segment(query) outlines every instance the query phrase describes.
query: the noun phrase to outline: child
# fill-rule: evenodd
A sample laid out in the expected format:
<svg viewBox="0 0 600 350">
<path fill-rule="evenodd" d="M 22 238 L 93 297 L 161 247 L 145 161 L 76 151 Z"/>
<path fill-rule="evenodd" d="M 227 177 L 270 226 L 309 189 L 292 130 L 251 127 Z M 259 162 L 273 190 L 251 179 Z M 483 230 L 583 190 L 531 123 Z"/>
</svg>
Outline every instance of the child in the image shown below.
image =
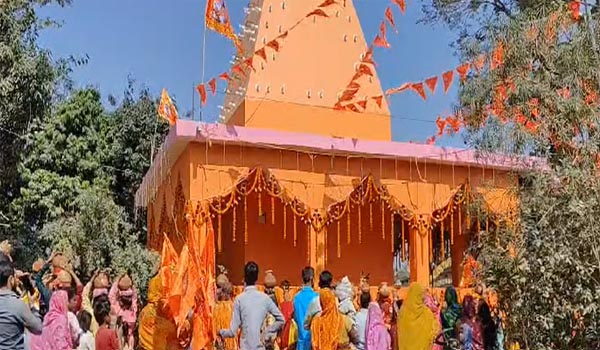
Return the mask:
<svg viewBox="0 0 600 350">
<path fill-rule="evenodd" d="M 95 350 L 95 342 L 93 334 L 90 330 L 92 317 L 87 311 L 83 310 L 79 312 L 78 317 L 79 326 L 81 330 L 81 335 L 79 339 L 79 343 L 78 350 Z"/>
<path fill-rule="evenodd" d="M 96 334 L 95 343 L 95 350 L 119 350 L 120 348 L 119 342 L 115 330 L 110 328 L 111 318 L 110 314 L 111 310 L 110 303 L 106 301 L 95 303 L 94 308 L 94 316 L 99 326 L 99 328 Z"/>
<path fill-rule="evenodd" d="M 128 337 L 129 331 L 129 327 L 128 323 L 124 322 L 123 321 L 122 317 L 118 317 L 116 323 L 117 335 L 121 346 L 121 350 L 134 350 L 129 346 Z"/>
<path fill-rule="evenodd" d="M 133 285 L 133 282 L 129 274 L 122 274 L 113 284 L 109 293 L 109 301 L 110 299 L 112 313 L 118 317 L 122 317 L 122 322 L 127 323 L 128 327 L 128 334 L 125 334 L 130 349 L 134 349 L 134 341 L 133 330 L 135 326 L 137 318 L 137 294 Z"/>
<path fill-rule="evenodd" d="M 69 326 L 73 347 L 76 348 L 80 337 L 82 332 L 76 315 L 75 314 L 77 307 L 78 299 L 77 292 L 75 288 L 71 288 L 67 291 L 68 295 L 68 311 L 67 315 Z"/>
</svg>

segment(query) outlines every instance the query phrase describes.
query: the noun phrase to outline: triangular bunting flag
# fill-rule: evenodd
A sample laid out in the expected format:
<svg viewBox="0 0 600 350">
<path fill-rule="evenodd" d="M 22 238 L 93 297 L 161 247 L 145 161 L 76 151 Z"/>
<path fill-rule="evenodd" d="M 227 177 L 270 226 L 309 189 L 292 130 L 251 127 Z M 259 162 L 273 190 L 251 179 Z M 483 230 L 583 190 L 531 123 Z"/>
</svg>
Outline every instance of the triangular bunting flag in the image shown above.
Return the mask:
<svg viewBox="0 0 600 350">
<path fill-rule="evenodd" d="M 435 144 L 436 138 L 436 136 L 432 136 L 426 140 L 426 143 L 427 145 L 431 145 Z"/>
<path fill-rule="evenodd" d="M 253 56 L 251 56 L 247 58 L 244 62 L 245 65 L 249 67 L 254 71 L 256 71 L 256 70 L 253 66 Z"/>
<path fill-rule="evenodd" d="M 428 87 L 432 94 L 434 94 L 437 86 L 438 81 L 438 77 L 436 76 L 435 76 L 425 80 L 425 85 Z"/>
<path fill-rule="evenodd" d="M 383 96 L 381 95 L 373 97 L 372 98 L 380 109 L 382 106 Z"/>
<path fill-rule="evenodd" d="M 581 5 L 580 1 L 572 1 L 568 4 L 571 14 L 571 16 L 574 21 L 579 21 L 579 20 L 581 16 L 581 10 L 580 5 Z"/>
<path fill-rule="evenodd" d="M 464 81 L 467 77 L 467 75 L 470 69 L 471 63 L 467 62 L 457 67 L 456 70 L 460 77 L 461 81 Z"/>
<path fill-rule="evenodd" d="M 365 64 L 360 64 L 359 67 L 358 72 L 362 74 L 360 75 L 364 75 L 373 76 L 373 72 L 371 68 Z"/>
<path fill-rule="evenodd" d="M 260 57 L 264 60 L 265 60 L 266 62 L 267 58 L 266 52 L 264 46 L 263 48 L 259 49 L 255 54 Z"/>
<path fill-rule="evenodd" d="M 229 73 L 225 72 L 218 76 L 222 80 L 229 81 L 230 79 Z"/>
<path fill-rule="evenodd" d="M 454 77 L 454 73 L 453 69 L 442 74 L 444 88 L 444 92 L 446 95 L 449 89 L 452 84 Z"/>
<path fill-rule="evenodd" d="M 355 104 L 350 104 L 346 106 L 345 105 L 345 109 L 355 112 L 360 112 L 360 111 L 356 106 Z"/>
<path fill-rule="evenodd" d="M 207 98 L 207 94 L 206 89 L 204 84 L 200 84 L 197 86 L 197 90 L 200 96 L 202 105 L 204 106 L 206 103 Z"/>
<path fill-rule="evenodd" d="M 446 119 L 446 121 L 450 128 L 454 133 L 458 133 L 460 130 L 460 120 L 458 117 L 448 116 Z"/>
<path fill-rule="evenodd" d="M 231 71 L 235 73 L 237 73 L 242 76 L 245 75 L 243 69 L 239 66 L 241 65 L 237 64 L 233 66 L 232 65 Z"/>
<path fill-rule="evenodd" d="M 361 100 L 363 101 L 358 101 L 356 104 L 362 108 L 363 110 L 366 109 L 367 105 L 367 100 Z"/>
<path fill-rule="evenodd" d="M 216 83 L 216 78 L 212 78 L 208 83 L 208 85 L 210 89 L 212 94 L 215 95 L 216 93 L 216 87 L 217 81 Z"/>
<path fill-rule="evenodd" d="M 393 0 L 398 6 L 403 15 L 404 13 L 405 15 L 406 7 L 405 0 Z"/>
<path fill-rule="evenodd" d="M 339 100 L 340 102 L 352 100 L 357 93 L 359 91 L 357 90 L 351 89 L 353 90 L 345 90 Z"/>
<path fill-rule="evenodd" d="M 388 6 L 385 12 L 385 14 L 386 18 L 396 33 L 398 32 L 397 29 L 391 8 Z"/>
<path fill-rule="evenodd" d="M 365 52 L 364 57 L 362 61 L 363 63 L 367 63 L 371 64 L 375 66 L 376 65 L 373 59 L 373 46 L 370 46 L 368 50 Z"/>
<path fill-rule="evenodd" d="M 334 108 L 332 109 L 337 110 L 344 110 L 344 107 L 340 104 L 342 103 L 338 102 L 334 105 Z"/>
<path fill-rule="evenodd" d="M 418 82 L 420 83 L 412 83 L 409 87 L 413 90 L 420 96 L 425 100 L 427 99 L 426 92 L 425 94 L 424 86 L 422 82 Z"/>
<path fill-rule="evenodd" d="M 347 89 L 354 89 L 358 90 L 360 88 L 360 84 L 356 83 L 358 82 L 352 81 L 347 87 Z"/>
<path fill-rule="evenodd" d="M 266 46 L 271 48 L 277 52 L 280 50 L 280 45 L 276 38 L 267 43 Z"/>
<path fill-rule="evenodd" d="M 306 17 L 316 16 L 325 17 L 330 17 L 321 9 L 317 9 L 307 14 Z"/>
<path fill-rule="evenodd" d="M 373 45 L 377 47 L 385 48 L 389 48 L 390 46 L 386 39 L 385 38 L 381 38 L 379 34 L 374 38 Z"/>
<path fill-rule="evenodd" d="M 409 87 L 410 89 L 410 84 L 408 83 L 404 83 L 399 87 L 395 88 L 391 88 L 387 90 L 386 90 L 385 94 L 388 95 L 400 93 L 406 91 Z"/>
</svg>

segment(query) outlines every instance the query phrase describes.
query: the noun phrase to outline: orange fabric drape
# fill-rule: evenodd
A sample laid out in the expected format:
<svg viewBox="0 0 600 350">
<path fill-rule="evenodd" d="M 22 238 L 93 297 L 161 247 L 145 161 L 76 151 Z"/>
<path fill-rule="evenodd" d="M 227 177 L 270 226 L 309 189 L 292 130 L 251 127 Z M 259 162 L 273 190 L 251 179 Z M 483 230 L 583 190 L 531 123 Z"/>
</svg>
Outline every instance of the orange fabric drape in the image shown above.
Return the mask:
<svg viewBox="0 0 600 350">
<path fill-rule="evenodd" d="M 328 289 L 324 289 L 319 292 L 319 298 L 322 308 L 322 312 L 313 319 L 311 326 L 313 349 L 316 350 L 337 350 L 340 340 L 340 330 L 343 325 L 343 317 L 339 312 L 337 306 L 337 301 L 336 297 L 332 291 Z"/>
<path fill-rule="evenodd" d="M 233 300 L 224 300 L 216 303 L 214 310 L 214 329 L 228 329 L 230 326 L 231 319 L 233 315 Z M 228 338 L 224 340 L 224 350 L 237 350 L 238 346 L 237 337 L 232 338 Z"/>
<path fill-rule="evenodd" d="M 163 233 L 164 236 L 162 249 L 160 269 L 159 272 L 161 279 L 163 294 L 167 296 L 170 295 L 170 289 L 173 285 L 174 280 L 175 276 L 176 268 L 179 258 L 170 240 L 167 235 Z"/>
</svg>

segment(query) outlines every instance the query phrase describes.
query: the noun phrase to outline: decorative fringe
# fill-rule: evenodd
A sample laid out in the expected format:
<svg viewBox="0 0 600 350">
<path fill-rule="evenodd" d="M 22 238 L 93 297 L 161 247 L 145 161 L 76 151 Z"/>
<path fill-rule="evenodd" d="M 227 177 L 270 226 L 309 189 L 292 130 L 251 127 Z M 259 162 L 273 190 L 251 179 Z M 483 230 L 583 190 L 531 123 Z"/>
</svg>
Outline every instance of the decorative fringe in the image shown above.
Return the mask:
<svg viewBox="0 0 600 350">
<path fill-rule="evenodd" d="M 460 206 L 458 208 L 458 225 L 459 235 L 462 235 L 462 210 Z"/>
<path fill-rule="evenodd" d="M 275 223 L 275 197 L 271 196 L 271 224 L 274 225 Z"/>
<path fill-rule="evenodd" d="M 218 253 L 221 253 L 222 251 L 222 217 L 221 213 L 218 213 L 218 226 L 217 243 Z"/>
<path fill-rule="evenodd" d="M 391 253 L 394 253 L 394 239 L 395 235 L 394 228 L 394 213 L 395 212 L 391 211 L 390 220 L 390 245 Z"/>
<path fill-rule="evenodd" d="M 405 260 L 405 246 L 404 248 L 405 242 L 405 223 L 403 219 L 401 219 L 401 245 L 400 243 L 401 250 L 401 254 L 402 260 Z"/>
<path fill-rule="evenodd" d="M 362 207 L 361 203 L 359 203 L 358 208 L 358 243 L 361 244 L 362 242 Z"/>
<path fill-rule="evenodd" d="M 444 222 L 442 219 L 441 224 L 441 232 L 440 236 L 441 248 L 441 257 L 440 261 L 444 261 L 445 257 L 445 250 L 444 229 Z"/>
<path fill-rule="evenodd" d="M 369 224 L 370 230 L 372 233 L 373 229 L 373 205 L 371 201 L 369 204 Z"/>
<path fill-rule="evenodd" d="M 382 239 L 385 240 L 385 211 L 384 202 L 382 201 L 380 202 L 381 206 L 381 227 Z"/>
<path fill-rule="evenodd" d="M 248 227 L 248 210 L 247 201 L 248 197 L 246 196 L 244 199 L 244 243 L 247 244 L 248 242 L 248 234 L 249 236 Z"/>
<path fill-rule="evenodd" d="M 348 245 L 351 244 L 351 219 L 350 214 L 351 216 L 350 204 L 348 204 L 347 217 L 347 243 Z"/>
<path fill-rule="evenodd" d="M 286 208 L 287 206 L 284 202 L 283 204 L 283 239 L 286 240 L 287 236 L 287 210 Z"/>
<path fill-rule="evenodd" d="M 433 227 L 431 227 L 428 233 L 429 243 L 429 258 L 430 262 L 433 261 Z"/>
<path fill-rule="evenodd" d="M 311 251 L 308 247 L 312 246 L 311 245 L 311 224 L 309 223 L 307 223 L 307 250 L 306 248 L 307 254 L 307 264 L 310 265 Z"/>
<path fill-rule="evenodd" d="M 261 193 L 257 188 L 257 192 L 258 210 L 258 214 L 260 217 L 263 213 L 262 206 L 262 197 Z"/>
<path fill-rule="evenodd" d="M 232 209 L 233 213 L 232 214 L 232 242 L 236 243 L 236 230 L 237 222 L 236 218 L 237 214 L 236 215 L 237 210 L 237 206 L 234 205 Z"/>
<path fill-rule="evenodd" d="M 341 224 L 339 220 L 337 222 L 337 243 L 336 241 L 337 257 L 340 258 L 341 256 Z"/>
<path fill-rule="evenodd" d="M 293 246 L 296 247 L 297 243 L 297 218 L 295 214 L 293 214 Z"/>
<path fill-rule="evenodd" d="M 450 226 L 451 224 L 450 231 L 451 245 L 455 244 L 454 243 L 454 211 L 453 211 L 450 216 L 451 220 Z"/>
</svg>

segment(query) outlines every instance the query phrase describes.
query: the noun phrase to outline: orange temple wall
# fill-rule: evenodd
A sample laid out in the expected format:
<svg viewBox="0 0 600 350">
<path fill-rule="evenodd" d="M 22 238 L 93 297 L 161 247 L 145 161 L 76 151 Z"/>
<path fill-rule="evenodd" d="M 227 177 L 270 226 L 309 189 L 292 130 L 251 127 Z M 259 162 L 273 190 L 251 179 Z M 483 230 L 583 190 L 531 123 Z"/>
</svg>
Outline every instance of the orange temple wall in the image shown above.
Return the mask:
<svg viewBox="0 0 600 350">
<path fill-rule="evenodd" d="M 497 187 L 507 187 L 513 182 L 507 172 L 487 169 L 395 160 L 325 155 L 311 156 L 302 152 L 223 144 L 211 144 L 191 142 L 170 168 L 166 181 L 158 186 L 158 191 L 148 208 L 149 248 L 160 249 L 162 238 L 161 232 L 167 232 L 178 251 L 184 243 L 183 214 L 186 201 L 198 201 L 225 194 L 231 187 L 237 178 L 250 168 L 261 167 L 270 171 L 290 187 L 292 192 L 305 200 L 311 209 L 323 209 L 337 201 L 328 197 L 327 179 L 338 176 L 356 181 L 370 174 L 376 179 L 393 187 L 394 182 L 410 190 L 402 201 L 418 214 L 429 214 L 448 199 L 456 188 L 467 181 L 474 187 L 491 181 Z M 296 243 L 294 244 L 294 215 L 286 209 L 285 240 L 283 225 L 283 206 L 279 200 L 272 201 L 269 195 L 261 194 L 261 206 L 265 217 L 261 219 L 258 213 L 258 195 L 252 192 L 247 198 L 246 220 L 244 220 L 244 198 L 240 198 L 238 205 L 221 216 L 221 227 L 220 231 L 221 249 L 217 254 L 217 263 L 226 266 L 235 285 L 242 282 L 244 262 L 255 260 L 263 271 L 273 269 L 279 281 L 286 279 L 293 284 L 300 284 L 300 270 L 307 265 L 313 265 L 318 271 L 329 269 L 337 276 L 347 275 L 354 281 L 358 281 L 361 272 L 370 273 L 372 283 L 393 282 L 392 224 L 391 211 L 384 206 L 383 213 L 380 201 L 362 206 L 359 233 L 357 208 L 352 210 L 350 237 L 348 241 L 348 226 L 345 218 L 339 221 L 339 236 L 337 221 L 316 232 L 296 217 Z M 429 284 L 429 243 L 427 239 L 419 239 L 419 231 L 406 227 L 405 237 L 411 242 L 411 279 Z M 455 285 L 460 281 L 463 252 L 468 244 L 467 232 L 461 235 L 457 233 L 452 248 L 452 277 Z M 341 186 L 340 190 L 333 187 L 334 197 L 352 190 L 352 186 Z M 213 215 L 214 227 L 218 230 L 217 216 Z M 236 214 L 234 240 L 233 209 Z M 455 231 L 458 224 L 455 219 Z"/>
</svg>

